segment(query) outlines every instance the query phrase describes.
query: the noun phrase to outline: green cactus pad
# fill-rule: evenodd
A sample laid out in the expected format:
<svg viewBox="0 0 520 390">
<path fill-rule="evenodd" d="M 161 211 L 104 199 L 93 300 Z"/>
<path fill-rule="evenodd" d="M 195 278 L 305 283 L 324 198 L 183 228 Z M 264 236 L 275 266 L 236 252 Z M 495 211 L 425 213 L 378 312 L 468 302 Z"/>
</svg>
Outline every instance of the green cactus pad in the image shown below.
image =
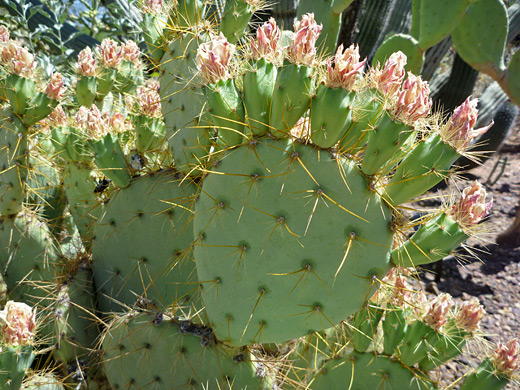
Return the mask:
<svg viewBox="0 0 520 390">
<path fill-rule="evenodd" d="M 372 62 L 375 66 L 379 62 L 382 66 L 386 61 L 394 52 L 401 51 L 407 56 L 407 62 L 405 69 L 415 74 L 420 74 L 424 59 L 424 51 L 420 49 L 418 41 L 410 35 L 404 34 L 394 34 L 387 37 L 383 42 L 374 55 Z"/>
<path fill-rule="evenodd" d="M 25 194 L 25 190 L 28 171 L 27 129 L 16 115 L 9 109 L 0 110 L 0 215 L 14 215 L 22 210 L 22 204 Z"/>
<path fill-rule="evenodd" d="M 26 380 L 21 388 L 23 390 L 65 390 L 65 389 L 61 381 L 51 374 L 37 374 Z"/>
<path fill-rule="evenodd" d="M 93 255 L 92 266 L 98 291 L 99 307 L 102 312 L 121 311 L 124 305 L 132 306 L 141 298 L 151 301 L 160 308 L 165 308 L 175 303 L 182 304 L 198 296 L 198 286 L 192 254 L 193 238 L 192 223 L 194 203 L 197 189 L 188 179 L 183 181 L 170 170 L 134 179 L 129 187 L 114 194 L 101 217 L 95 224 L 92 251 Z"/>
<path fill-rule="evenodd" d="M 218 390 L 222 389 L 237 390 L 249 389 L 254 390 L 271 389 L 272 380 L 262 367 L 264 363 L 256 361 L 250 353 L 227 348 L 215 342 L 210 329 L 196 326 L 188 322 L 171 318 L 159 312 L 155 314 L 138 314 L 132 312 L 124 316 L 115 319 L 110 325 L 103 338 L 104 360 L 105 371 L 112 387 L 122 389 L 194 389 Z"/>
<path fill-rule="evenodd" d="M 2 218 L 0 225 L 0 268 L 7 286 L 9 295 L 13 300 L 25 302 L 33 306 L 38 306 L 41 300 L 49 295 L 48 286 L 55 278 L 56 270 L 60 268 L 58 254 L 54 246 L 52 237 L 46 224 L 33 214 L 26 212 L 15 218 Z"/>
<path fill-rule="evenodd" d="M 350 127 L 351 123 L 351 114 L 352 116 L 351 105 L 356 93 L 347 91 L 343 88 L 330 88 L 324 85 L 319 85 L 317 95 L 312 99 L 311 108 L 311 139 L 314 144 L 323 148 L 329 148 L 335 145 L 339 140 L 343 138 Z"/>
<path fill-rule="evenodd" d="M 458 27 L 453 31 L 452 36 L 453 43 L 458 53 L 462 59 L 474 68 L 483 72 L 494 74 L 504 69 L 504 54 L 508 29 L 508 21 L 507 10 L 502 0 L 486 0 L 484 1 L 475 1 L 470 3 L 465 14 Z"/>
<path fill-rule="evenodd" d="M 35 357 L 33 351 L 33 347 L 28 345 L 24 346 L 6 346 L 2 345 L 0 348 L 0 388 L 4 390 L 16 390 L 20 389 L 27 370 L 29 369 Z"/>
<path fill-rule="evenodd" d="M 286 140 L 259 139 L 227 152 L 205 180 L 196 207 L 194 230 L 196 236 L 195 257 L 207 313 L 218 337 L 234 345 L 241 345 L 253 342 L 283 342 L 336 324 L 357 310 L 374 292 L 373 275 L 380 276 L 390 270 L 389 253 L 392 240 L 390 211 L 381 201 L 377 194 L 369 190 L 369 183 L 359 172 L 354 162 L 342 158 L 334 160 L 329 153 Z M 348 301 L 338 298 L 349 296 Z"/>
<path fill-rule="evenodd" d="M 388 305 L 385 313 L 385 317 L 382 322 L 383 340 L 383 351 L 385 355 L 390 356 L 395 353 L 405 334 L 408 327 L 407 321 L 405 317 L 405 313 L 402 308 L 392 305 Z"/>
<path fill-rule="evenodd" d="M 226 1 L 220 25 L 220 30 L 231 44 L 235 44 L 240 41 L 245 34 L 250 20 L 255 9 L 248 3 L 252 3 L 245 0 L 229 0 Z"/>
<path fill-rule="evenodd" d="M 321 369 L 312 380 L 312 383 L 309 388 L 313 390 L 346 389 L 350 388 L 357 390 L 392 390 L 396 389 L 425 390 L 431 388 L 431 383 L 428 378 L 422 374 L 402 365 L 402 364 L 385 356 L 379 356 L 368 353 L 353 353 L 339 359 L 332 359 L 326 364 Z"/>
<path fill-rule="evenodd" d="M 89 143 L 95 154 L 95 163 L 102 174 L 110 178 L 115 184 L 121 188 L 123 188 L 129 185 L 131 179 L 129 165 L 126 159 L 121 146 L 118 134 L 108 133 L 102 139 L 96 140 L 90 140 Z"/>
<path fill-rule="evenodd" d="M 192 74 L 195 67 L 195 58 L 198 45 L 208 39 L 204 32 L 194 34 L 188 32 L 183 37 L 180 33 L 169 46 L 161 61 L 161 74 L 159 78 L 160 86 L 161 106 L 166 128 L 166 138 L 168 142 L 169 148 L 175 159 L 176 169 L 184 173 L 192 173 L 199 174 L 200 172 L 197 168 L 201 166 L 210 149 L 211 141 L 208 129 L 201 127 L 204 122 L 200 120 L 203 109 L 203 104 L 200 91 L 194 83 Z M 186 79 L 191 81 L 186 84 Z"/>
<path fill-rule="evenodd" d="M 459 390 L 502 390 L 512 379 L 507 377 L 504 374 L 497 372 L 491 359 L 487 358 L 475 369 L 475 371 L 468 375 L 466 377 Z"/>
<path fill-rule="evenodd" d="M 310 104 L 311 96 L 314 86 L 312 75 L 313 68 L 303 65 L 297 65 L 286 62 L 282 68 L 278 70 L 277 78 L 274 90 L 272 101 L 270 117 L 270 122 L 271 132 L 274 137 L 287 138 L 290 130 L 308 109 Z"/>
<path fill-rule="evenodd" d="M 396 266 L 403 267 L 414 267 L 419 265 L 431 263 L 441 259 L 449 255 L 450 251 L 455 249 L 469 237 L 463 230 L 459 224 L 446 214 L 443 213 L 431 219 L 423 225 L 403 244 L 392 252 L 392 260 Z"/>
<path fill-rule="evenodd" d="M 517 105 L 520 105 L 520 51 L 517 51 L 512 57 L 508 65 L 507 74 L 507 85 L 514 100 Z"/>
<path fill-rule="evenodd" d="M 434 134 L 425 140 L 417 144 L 405 157 L 395 172 L 392 178 L 385 187 L 386 195 L 393 204 L 400 204 L 405 203 L 422 194 L 446 177 L 451 166 L 460 156 L 454 148 L 444 142 L 438 134 Z"/>
<path fill-rule="evenodd" d="M 94 101 L 96 97 L 97 89 L 97 81 L 94 75 L 89 77 L 85 76 L 82 76 L 78 78 L 75 90 L 77 100 L 80 105 L 85 107 L 90 108 Z"/>
<path fill-rule="evenodd" d="M 246 114 L 246 121 L 251 133 L 255 135 L 260 136 L 267 134 L 269 131 L 268 123 L 272 97 L 274 90 L 277 72 L 277 68 L 271 63 L 262 58 L 252 64 L 252 69 L 244 74 L 243 78 L 244 92 L 244 106 Z"/>
<path fill-rule="evenodd" d="M 376 335 L 378 326 L 383 314 L 383 309 L 369 305 L 356 312 L 352 322 L 353 328 L 351 331 L 352 344 L 357 352 L 365 352 L 374 340 Z"/>
<path fill-rule="evenodd" d="M 420 0 L 420 21 L 419 46 L 423 51 L 439 43 L 455 29 L 463 17 L 470 0 Z"/>
<path fill-rule="evenodd" d="M 25 78 L 15 74 L 11 74 L 6 77 L 5 84 L 6 86 L 5 91 L 13 112 L 19 115 L 24 115 L 29 105 L 29 102 L 36 93 L 36 84 L 34 80 Z"/>
</svg>

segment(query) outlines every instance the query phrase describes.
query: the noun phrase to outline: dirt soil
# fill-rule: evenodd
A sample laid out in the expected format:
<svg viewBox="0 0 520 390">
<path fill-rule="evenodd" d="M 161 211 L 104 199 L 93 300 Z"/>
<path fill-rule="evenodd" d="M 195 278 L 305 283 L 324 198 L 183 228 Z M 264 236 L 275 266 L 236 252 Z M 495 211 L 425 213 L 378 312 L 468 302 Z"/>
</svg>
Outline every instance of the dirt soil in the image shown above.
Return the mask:
<svg viewBox="0 0 520 390">
<path fill-rule="evenodd" d="M 488 192 L 493 198 L 492 212 L 487 222 L 489 232 L 485 237 L 485 241 L 472 239 L 467 242 L 471 251 L 478 255 L 479 259 L 467 256 L 463 260 L 454 258 L 443 261 L 441 267 L 432 265 L 420 275 L 424 290 L 434 293 L 445 292 L 452 294 L 456 301 L 467 300 L 473 297 L 479 298 L 487 313 L 481 324 L 481 328 L 484 333 L 484 341 L 469 345 L 465 354 L 445 365 L 435 373 L 443 385 L 447 385 L 463 375 L 469 365 L 476 366 L 482 359 L 483 353 L 490 352 L 496 342 L 506 342 L 513 338 L 520 338 L 520 248 L 509 248 L 495 244 L 496 237 L 510 226 L 516 214 L 520 197 L 520 121 L 518 121 L 514 132 L 502 147 L 501 151 L 479 167 L 472 170 L 465 175 L 468 180 L 476 179 L 485 185 Z M 499 160 L 503 161 L 507 158 L 507 165 L 502 175 L 494 182 L 500 171 L 500 167 L 493 169 Z M 508 384 L 506 390 L 520 390 L 520 382 Z M 456 384 L 451 389 L 458 389 Z M 428 206 L 426 201 L 422 206 Z"/>
</svg>

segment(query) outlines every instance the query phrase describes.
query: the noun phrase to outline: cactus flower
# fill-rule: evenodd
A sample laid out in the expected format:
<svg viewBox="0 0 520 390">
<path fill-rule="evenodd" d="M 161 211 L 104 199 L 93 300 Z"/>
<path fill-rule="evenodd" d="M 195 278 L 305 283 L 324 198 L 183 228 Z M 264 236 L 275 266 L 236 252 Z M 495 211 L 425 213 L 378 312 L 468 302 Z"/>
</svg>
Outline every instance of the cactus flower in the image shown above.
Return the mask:
<svg viewBox="0 0 520 390">
<path fill-rule="evenodd" d="M 87 135 L 95 139 L 99 139 L 108 133 L 108 128 L 102 115 L 97 106 L 93 105 L 90 109 L 83 106 L 81 106 L 76 115 L 75 118 L 76 125 L 81 129 L 86 130 Z"/>
<path fill-rule="evenodd" d="M 197 68 L 205 84 L 217 83 L 218 81 L 226 79 L 230 77 L 229 70 L 229 63 L 235 51 L 235 45 L 229 43 L 222 33 L 208 42 L 200 45 L 197 53 L 196 60 Z"/>
<path fill-rule="evenodd" d="M 520 361 L 519 357 L 520 351 L 520 342 L 516 339 L 511 339 L 507 344 L 499 343 L 497 348 L 494 352 L 494 363 L 497 370 L 503 374 L 507 376 L 511 376 L 515 370 L 517 370 L 520 366 Z"/>
<path fill-rule="evenodd" d="M 316 23 L 313 12 L 302 16 L 301 21 L 295 21 L 294 26 L 295 35 L 292 43 L 289 47 L 289 60 L 293 63 L 298 65 L 300 64 L 310 66 L 312 66 L 316 55 L 316 42 L 322 30 L 323 26 Z"/>
<path fill-rule="evenodd" d="M 138 105 L 140 113 L 146 116 L 151 117 L 155 117 L 159 118 L 162 117 L 161 106 L 161 99 L 159 94 L 156 88 L 147 86 L 138 87 L 136 101 Z"/>
<path fill-rule="evenodd" d="M 105 38 L 101 43 L 101 45 L 98 45 L 98 56 L 100 64 L 108 68 L 116 68 L 120 63 L 122 59 L 122 49 L 113 39 Z"/>
<path fill-rule="evenodd" d="M 8 301 L 2 311 L 0 311 L 0 324 L 2 324 L 2 336 L 3 340 L 7 345 L 14 346 L 30 344 L 33 340 L 35 335 L 36 321 L 36 310 L 24 303 L 11 301 Z"/>
<path fill-rule="evenodd" d="M 492 200 L 487 203 L 485 202 L 487 194 L 485 188 L 476 180 L 471 187 L 468 187 L 463 190 L 460 200 L 453 205 L 448 211 L 448 214 L 463 228 L 470 228 L 475 225 L 487 216 L 492 206 Z"/>
<path fill-rule="evenodd" d="M 462 150 L 468 146 L 474 138 L 486 132 L 493 124 L 493 121 L 489 125 L 479 129 L 473 129 L 476 123 L 478 115 L 478 111 L 477 107 L 478 99 L 471 99 L 468 97 L 460 106 L 455 109 L 453 114 L 447 125 L 440 130 L 444 140 L 458 150 Z"/>
<path fill-rule="evenodd" d="M 429 326 L 438 332 L 447 321 L 448 315 L 449 310 L 453 304 L 452 298 L 449 294 L 443 293 L 431 300 L 428 305 L 427 311 L 423 318 L 424 322 Z"/>
<path fill-rule="evenodd" d="M 130 40 L 123 44 L 121 49 L 122 51 L 122 58 L 127 61 L 131 62 L 133 64 L 137 67 L 140 67 L 141 63 L 140 62 L 140 50 L 136 43 L 134 41 Z"/>
<path fill-rule="evenodd" d="M 7 27 L 3 25 L 0 25 L 0 44 L 4 44 L 8 42 L 9 41 L 10 33 Z"/>
<path fill-rule="evenodd" d="M 360 62 L 359 47 L 353 44 L 348 48 L 343 51 L 343 45 L 341 44 L 338 48 L 334 58 L 334 66 L 332 66 L 332 58 L 328 60 L 327 76 L 325 84 L 331 88 L 341 87 L 349 91 L 351 90 L 358 74 L 360 73 L 366 61 L 366 59 Z"/>
<path fill-rule="evenodd" d="M 397 97 L 396 96 L 404 79 L 405 73 L 405 66 L 407 62 L 407 58 L 405 54 L 399 51 L 391 55 L 386 62 L 382 70 L 378 67 L 372 71 L 372 81 L 376 89 L 389 98 Z"/>
<path fill-rule="evenodd" d="M 485 312 L 483 307 L 480 303 L 478 299 L 474 297 L 468 301 L 464 302 L 460 310 L 455 317 L 455 321 L 458 327 L 459 327 L 470 333 L 478 329 L 481 320 Z"/>
<path fill-rule="evenodd" d="M 48 116 L 39 122 L 40 128 L 43 132 L 48 132 L 53 127 L 63 127 L 67 126 L 68 121 L 68 117 L 62 106 L 58 105 Z"/>
<path fill-rule="evenodd" d="M 159 14 L 163 12 L 163 0 L 145 0 L 143 3 L 143 11 L 150 14 Z M 176 6 L 176 0 L 173 5 L 173 8 L 177 7 Z"/>
<path fill-rule="evenodd" d="M 282 55 L 282 52 L 280 42 L 281 32 L 274 19 L 275 18 L 271 18 L 257 29 L 256 40 L 251 41 L 252 58 L 257 61 L 261 58 L 265 58 L 269 61 L 274 63 L 279 61 Z"/>
<path fill-rule="evenodd" d="M 90 48 L 91 47 L 87 47 L 81 51 L 78 56 L 78 62 L 76 68 L 77 73 L 81 75 L 86 77 L 95 76 L 97 71 L 96 61 Z"/>
<path fill-rule="evenodd" d="M 396 118 L 407 124 L 412 125 L 418 120 L 428 115 L 432 105 L 432 100 L 429 98 L 430 90 L 428 82 L 422 80 L 420 76 L 416 76 L 409 72 L 406 80 L 397 95 L 397 103 L 395 107 L 392 111 Z"/>
<path fill-rule="evenodd" d="M 26 78 L 30 78 L 33 74 L 36 64 L 34 60 L 34 56 L 25 48 L 18 45 L 12 41 L 9 41 L 4 47 L 1 54 L 2 62 L 8 66 L 10 72 L 19 76 Z"/>
<path fill-rule="evenodd" d="M 65 93 L 64 82 L 61 73 L 54 73 L 51 77 L 49 82 L 46 88 L 45 93 L 48 97 L 50 99 L 58 101 L 62 99 Z"/>
</svg>

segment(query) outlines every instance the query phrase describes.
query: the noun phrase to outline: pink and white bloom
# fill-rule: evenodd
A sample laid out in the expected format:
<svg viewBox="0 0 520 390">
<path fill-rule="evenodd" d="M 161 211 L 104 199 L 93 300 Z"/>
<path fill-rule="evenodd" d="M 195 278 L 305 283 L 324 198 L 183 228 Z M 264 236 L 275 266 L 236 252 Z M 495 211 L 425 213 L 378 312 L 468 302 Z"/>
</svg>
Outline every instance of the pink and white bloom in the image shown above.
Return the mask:
<svg viewBox="0 0 520 390">
<path fill-rule="evenodd" d="M 34 57 L 27 49 L 18 45 L 12 41 L 9 40 L 2 50 L 1 58 L 3 63 L 8 67 L 10 72 L 19 76 L 26 78 L 32 78 L 36 64 Z"/>
<path fill-rule="evenodd" d="M 159 14 L 163 12 L 163 0 L 145 0 L 143 3 L 143 11 L 150 14 Z M 173 7 L 174 9 L 176 6 L 176 2 L 175 0 Z"/>
<path fill-rule="evenodd" d="M 152 84 L 152 87 L 146 86 L 138 87 L 137 92 L 136 101 L 141 114 L 150 117 L 155 117 L 159 118 L 162 117 L 161 106 L 161 98 L 156 88 Z"/>
<path fill-rule="evenodd" d="M 196 58 L 196 65 L 202 79 L 205 84 L 217 83 L 218 81 L 230 78 L 229 69 L 230 62 L 235 52 L 235 45 L 229 43 L 222 33 L 220 35 L 215 37 L 208 42 L 201 44 L 199 47 Z"/>
<path fill-rule="evenodd" d="M 281 32 L 274 18 L 271 18 L 257 29 L 256 40 L 251 41 L 252 59 L 257 60 L 264 58 L 273 63 L 277 62 L 281 59 L 282 51 L 280 42 Z"/>
<path fill-rule="evenodd" d="M 478 116 L 478 108 L 477 110 L 478 99 L 474 99 L 472 100 L 468 97 L 465 102 L 455 109 L 453 114 L 447 125 L 441 129 L 441 134 L 444 140 L 457 150 L 461 150 L 467 147 L 474 138 L 486 132 L 493 124 L 493 121 L 489 125 L 479 129 L 474 129 Z"/>
<path fill-rule="evenodd" d="M 99 63 L 103 66 L 107 68 L 116 68 L 120 63 L 122 59 L 122 49 L 117 42 L 111 39 L 107 38 L 101 42 L 101 45 L 98 45 L 98 52 Z"/>
<path fill-rule="evenodd" d="M 520 363 L 520 342 L 516 339 L 511 339 L 507 344 L 499 343 L 497 348 L 494 352 L 494 363 L 497 370 L 503 374 L 507 376 L 511 376 L 514 371 L 518 370 Z"/>
<path fill-rule="evenodd" d="M 123 44 L 122 47 L 122 58 L 127 61 L 131 62 L 133 64 L 137 67 L 140 67 L 141 63 L 140 62 L 140 57 L 141 53 L 139 47 L 134 41 L 130 40 Z"/>
<path fill-rule="evenodd" d="M 432 100 L 429 98 L 430 90 L 428 82 L 422 80 L 420 76 L 416 76 L 409 72 L 408 71 L 408 76 L 404 83 L 397 94 L 397 105 L 392 109 L 394 116 L 404 123 L 412 125 L 418 120 L 427 116 L 431 110 Z"/>
<path fill-rule="evenodd" d="M 338 48 L 334 57 L 328 60 L 326 85 L 331 88 L 335 88 L 340 87 L 350 91 L 355 83 L 357 76 L 361 71 L 367 60 L 360 61 L 359 47 L 353 44 L 348 48 L 343 51 L 343 43 Z M 332 64 L 333 61 L 334 67 Z"/>
<path fill-rule="evenodd" d="M 8 301 L 2 311 L 0 311 L 0 320 L 3 342 L 11 346 L 27 345 L 33 341 L 35 335 L 36 321 L 36 310 L 24 303 L 11 301 Z"/>
<path fill-rule="evenodd" d="M 479 329 L 480 322 L 485 312 L 483 307 L 479 302 L 478 298 L 475 297 L 463 303 L 459 311 L 455 317 L 455 322 L 458 327 L 466 331 L 471 333 Z"/>
<path fill-rule="evenodd" d="M 75 122 L 78 128 L 82 129 L 86 131 L 88 136 L 96 139 L 100 139 L 105 136 L 108 132 L 108 127 L 106 124 L 105 119 L 99 110 L 94 104 L 90 109 L 83 106 L 81 106 L 77 113 L 75 117 Z"/>
<path fill-rule="evenodd" d="M 426 313 L 423 318 L 425 323 L 436 331 L 440 331 L 441 329 L 447 321 L 449 311 L 453 304 L 452 297 L 448 294 L 444 293 L 439 295 L 429 302 Z"/>
<path fill-rule="evenodd" d="M 471 187 L 466 187 L 463 191 L 459 200 L 448 210 L 447 214 L 451 216 L 462 228 L 470 228 L 478 223 L 488 215 L 493 203 L 492 200 L 486 203 L 486 198 L 487 194 L 485 188 L 476 180 Z"/>
<path fill-rule="evenodd" d="M 78 61 L 76 67 L 76 71 L 79 75 L 87 77 L 95 76 L 97 72 L 97 67 L 96 60 L 94 56 L 90 47 L 87 47 L 81 51 L 78 56 Z"/>
<path fill-rule="evenodd" d="M 49 82 L 46 88 L 45 93 L 49 99 L 58 101 L 62 99 L 65 93 L 66 88 L 64 87 L 64 83 L 61 73 L 54 73 L 51 77 Z"/>
<path fill-rule="evenodd" d="M 10 33 L 7 27 L 3 25 L 0 25 L 0 44 L 4 44 L 8 42 L 9 41 Z"/>
<path fill-rule="evenodd" d="M 407 58 L 405 54 L 399 51 L 392 54 L 385 63 L 382 71 L 379 66 L 372 71 L 374 87 L 385 96 L 389 98 L 395 98 L 405 77 L 405 66 L 407 62 Z"/>
<path fill-rule="evenodd" d="M 301 21 L 295 21 L 294 26 L 294 30 L 295 34 L 294 39 L 288 49 L 288 56 L 290 61 L 294 64 L 312 66 L 316 56 L 316 42 L 322 30 L 323 26 L 316 23 L 313 12 L 303 15 Z"/>
</svg>

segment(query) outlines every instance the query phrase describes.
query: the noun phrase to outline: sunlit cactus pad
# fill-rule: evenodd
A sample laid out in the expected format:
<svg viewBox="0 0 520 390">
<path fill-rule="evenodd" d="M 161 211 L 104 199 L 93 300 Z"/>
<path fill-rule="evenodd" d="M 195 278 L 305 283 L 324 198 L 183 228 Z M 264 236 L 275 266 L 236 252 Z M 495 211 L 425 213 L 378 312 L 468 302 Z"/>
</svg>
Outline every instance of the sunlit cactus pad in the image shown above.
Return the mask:
<svg viewBox="0 0 520 390">
<path fill-rule="evenodd" d="M 280 342 L 334 325 L 358 309 L 375 291 L 374 277 L 381 278 L 391 268 L 390 255 L 392 240 L 390 211 L 377 194 L 371 191 L 367 179 L 360 174 L 354 162 L 297 142 L 264 138 L 226 152 L 205 180 L 195 210 L 194 232 L 196 237 L 195 256 L 207 313 L 218 338 L 239 345 L 255 342 Z"/>
</svg>

